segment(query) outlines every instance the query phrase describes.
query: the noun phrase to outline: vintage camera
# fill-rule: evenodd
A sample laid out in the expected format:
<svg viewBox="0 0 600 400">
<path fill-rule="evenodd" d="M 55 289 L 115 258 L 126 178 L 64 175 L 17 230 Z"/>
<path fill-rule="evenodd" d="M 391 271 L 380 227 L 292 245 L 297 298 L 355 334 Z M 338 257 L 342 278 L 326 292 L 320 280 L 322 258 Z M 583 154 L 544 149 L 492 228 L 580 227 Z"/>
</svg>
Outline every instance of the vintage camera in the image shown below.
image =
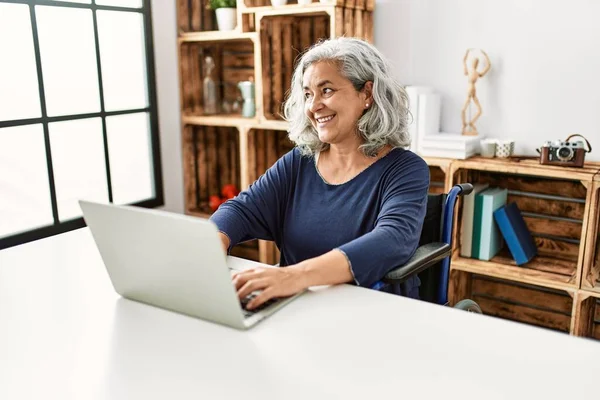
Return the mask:
<svg viewBox="0 0 600 400">
<path fill-rule="evenodd" d="M 591 151 L 591 147 L 588 141 L 580 135 L 571 135 L 565 140 L 546 141 L 541 148 L 540 155 L 540 163 L 546 165 L 556 165 L 574 167 L 583 167 L 585 157 L 585 153 Z M 570 141 L 571 137 L 580 136 L 585 140 L 585 143 L 582 141 Z M 588 144 L 586 149 L 585 144 Z"/>
</svg>

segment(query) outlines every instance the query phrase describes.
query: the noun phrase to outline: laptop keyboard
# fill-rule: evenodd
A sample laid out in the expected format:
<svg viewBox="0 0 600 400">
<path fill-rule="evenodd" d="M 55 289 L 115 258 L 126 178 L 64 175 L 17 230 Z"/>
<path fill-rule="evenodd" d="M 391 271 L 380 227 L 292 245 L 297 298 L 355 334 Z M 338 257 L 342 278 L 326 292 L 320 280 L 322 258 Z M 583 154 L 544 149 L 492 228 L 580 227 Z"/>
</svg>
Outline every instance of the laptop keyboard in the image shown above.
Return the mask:
<svg viewBox="0 0 600 400">
<path fill-rule="evenodd" d="M 255 297 L 260 293 L 258 292 L 253 292 L 240 301 L 241 306 L 245 317 L 248 317 L 266 308 L 275 303 L 280 299 L 274 298 L 267 301 L 258 307 L 251 310 L 246 309 L 246 305 Z"/>
<path fill-rule="evenodd" d="M 249 317 L 258 312 L 268 307 L 273 304 L 277 303 L 279 300 L 278 298 L 274 298 L 269 300 L 258 307 L 251 310 L 246 309 L 246 305 L 255 297 L 261 292 L 257 291 L 250 294 L 240 301 L 240 304 L 242 308 L 242 311 L 245 317 Z M 229 267 L 229 271 L 235 271 L 233 268 Z"/>
</svg>

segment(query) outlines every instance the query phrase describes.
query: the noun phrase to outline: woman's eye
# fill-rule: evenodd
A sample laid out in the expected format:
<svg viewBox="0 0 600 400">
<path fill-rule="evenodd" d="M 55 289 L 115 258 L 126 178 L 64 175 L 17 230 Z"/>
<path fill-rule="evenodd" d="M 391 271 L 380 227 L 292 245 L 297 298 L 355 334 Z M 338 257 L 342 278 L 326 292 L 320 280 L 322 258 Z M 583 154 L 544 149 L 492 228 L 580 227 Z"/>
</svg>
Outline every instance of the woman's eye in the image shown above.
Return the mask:
<svg viewBox="0 0 600 400">
<path fill-rule="evenodd" d="M 311 97 L 311 94 L 307 92 L 305 93 L 304 94 L 305 99 L 307 99 Z"/>
</svg>

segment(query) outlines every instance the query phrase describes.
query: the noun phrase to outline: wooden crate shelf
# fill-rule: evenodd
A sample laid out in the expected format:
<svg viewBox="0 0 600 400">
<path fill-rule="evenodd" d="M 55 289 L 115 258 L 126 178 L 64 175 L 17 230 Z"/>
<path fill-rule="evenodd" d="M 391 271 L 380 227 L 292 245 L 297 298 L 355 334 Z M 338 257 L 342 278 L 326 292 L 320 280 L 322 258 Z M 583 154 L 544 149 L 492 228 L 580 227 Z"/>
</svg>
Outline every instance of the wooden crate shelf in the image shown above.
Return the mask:
<svg viewBox="0 0 600 400">
<path fill-rule="evenodd" d="M 600 179 L 600 175 L 595 175 L 592 187 L 591 209 L 589 218 L 591 222 L 591 227 L 587 233 L 585 254 L 581 285 L 583 289 L 600 293 Z"/>
<path fill-rule="evenodd" d="M 469 160 L 458 160 L 450 165 L 452 184 L 464 182 L 477 183 L 487 183 L 491 187 L 499 187 L 508 189 L 507 203 L 515 202 L 523 214 L 525 221 L 535 240 L 538 250 L 538 256 L 525 265 L 517 266 L 506 248 L 489 262 L 460 257 L 461 226 L 458 222 L 463 217 L 460 203 L 457 212 L 454 246 L 453 267 L 465 271 L 514 280 L 518 282 L 541 285 L 553 288 L 578 288 L 580 284 L 586 238 L 588 231 L 593 177 L 598 170 L 596 165 L 580 169 L 559 167 L 541 168 L 539 162 L 528 159 L 515 161 L 480 159 L 476 158 Z"/>
<path fill-rule="evenodd" d="M 333 0 L 329 2 L 322 3 L 318 0 L 313 0 L 311 4 L 305 5 L 299 5 L 297 0 L 288 0 L 287 4 L 280 6 L 272 6 L 271 0 L 242 0 L 237 4 L 241 4 L 241 9 L 245 12 L 251 12 L 267 10 L 280 9 L 294 10 L 296 12 L 299 10 L 309 8 L 317 8 L 330 7 L 334 6 L 347 8 L 358 9 L 368 11 L 373 11 L 374 8 L 375 0 Z"/>
<path fill-rule="evenodd" d="M 281 107 L 291 83 L 291 75 L 298 55 L 321 39 L 343 36 L 361 37 L 373 42 L 373 18 L 374 0 L 336 0 L 326 4 L 315 0 L 309 5 L 298 5 L 296 0 L 290 0 L 286 6 L 272 7 L 270 0 L 237 0 L 237 27 L 231 31 L 217 31 L 215 12 L 207 8 L 208 0 L 177 0 L 179 64 L 180 72 L 183 163 L 185 195 L 185 210 L 187 214 L 205 218 L 210 217 L 211 211 L 208 205 L 208 197 L 218 193 L 222 184 L 233 183 L 241 189 L 245 189 L 281 156 L 293 147 L 287 138 L 288 123 L 281 119 Z M 206 55 L 212 55 L 216 63 L 215 80 L 218 84 L 219 106 L 225 97 L 231 105 L 240 95 L 237 84 L 252 77 L 255 82 L 256 117 L 247 118 L 223 108 L 219 114 L 207 115 L 203 109 L 203 60 Z M 232 254 L 273 264 L 278 262 L 279 254 L 272 242 L 254 241 L 236 246 Z"/>
<path fill-rule="evenodd" d="M 209 216 L 212 212 L 208 204 L 210 195 L 220 195 L 221 189 L 225 184 L 232 184 L 241 189 L 241 174 L 239 148 L 240 144 L 239 132 L 236 128 L 205 126 L 185 126 L 183 140 L 183 153 L 186 213 L 201 216 Z"/>
<path fill-rule="evenodd" d="M 246 38 L 239 38 L 226 41 L 182 41 L 179 48 L 181 61 L 180 65 L 181 101 L 182 111 L 185 117 L 204 116 L 212 118 L 221 117 L 225 120 L 232 117 L 241 119 L 241 94 L 237 86 L 238 82 L 248 80 L 255 80 L 254 53 L 254 41 Z M 214 60 L 216 68 L 212 75 L 217 85 L 217 102 L 220 109 L 219 114 L 205 115 L 203 104 L 203 82 L 205 75 L 203 68 L 203 61 L 206 56 L 211 56 Z M 238 101 L 239 111 L 235 116 L 221 108 L 224 100 L 232 107 L 234 102 Z M 233 124 L 225 122 L 226 127 Z"/>
<path fill-rule="evenodd" d="M 468 298 L 477 302 L 485 315 L 492 316 L 571 334 L 574 305 L 573 296 L 575 291 L 549 289 L 545 287 L 526 284 L 481 275 L 459 270 L 452 270 L 449 291 L 452 295 L 451 306 L 463 299 Z"/>
<path fill-rule="evenodd" d="M 208 8 L 209 0 L 177 0 L 177 13 L 178 29 L 180 33 L 207 31 L 217 31 L 217 25 L 215 12 Z"/>
<path fill-rule="evenodd" d="M 572 332 L 574 335 L 591 338 L 591 339 L 600 340 L 600 293 L 595 292 L 579 291 L 575 297 L 575 315 Z"/>
<path fill-rule="evenodd" d="M 290 87 L 292 75 L 298 55 L 313 44 L 321 39 L 330 37 L 329 22 L 330 17 L 326 14 L 318 14 L 316 15 L 304 15 L 264 17 L 260 20 L 261 40 L 262 78 L 262 89 L 263 115 L 266 119 L 275 120 L 282 120 L 282 112 L 281 106 Z"/>
</svg>

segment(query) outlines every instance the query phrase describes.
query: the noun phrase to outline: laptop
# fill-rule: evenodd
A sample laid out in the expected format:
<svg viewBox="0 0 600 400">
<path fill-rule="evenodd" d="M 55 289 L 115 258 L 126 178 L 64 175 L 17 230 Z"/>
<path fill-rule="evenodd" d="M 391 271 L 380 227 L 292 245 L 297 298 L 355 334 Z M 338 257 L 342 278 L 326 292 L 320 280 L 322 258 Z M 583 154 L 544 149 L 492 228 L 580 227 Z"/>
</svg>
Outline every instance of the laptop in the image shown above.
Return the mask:
<svg viewBox="0 0 600 400">
<path fill-rule="evenodd" d="M 257 310 L 245 310 L 243 306 L 248 299 L 240 302 L 231 279 L 232 271 L 258 267 L 273 267 L 251 261 L 225 255 L 216 226 L 206 219 L 139 207 L 99 203 L 79 200 L 85 221 L 91 232 L 116 292 L 125 298 L 216 323 L 243 330 L 250 328 L 286 305 L 302 293 L 290 297 L 276 299 Z"/>
</svg>

